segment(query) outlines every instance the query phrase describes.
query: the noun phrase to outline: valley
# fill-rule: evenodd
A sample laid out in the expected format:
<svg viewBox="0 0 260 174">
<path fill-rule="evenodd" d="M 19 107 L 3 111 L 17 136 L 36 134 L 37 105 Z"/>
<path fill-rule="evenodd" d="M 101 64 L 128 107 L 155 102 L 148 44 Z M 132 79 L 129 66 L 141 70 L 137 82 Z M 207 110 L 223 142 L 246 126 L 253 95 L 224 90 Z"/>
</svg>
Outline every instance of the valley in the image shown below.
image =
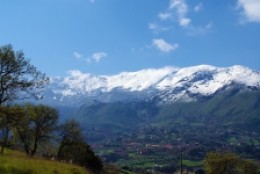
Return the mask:
<svg viewBox="0 0 260 174">
<path fill-rule="evenodd" d="M 209 99 L 205 99 L 195 102 L 182 102 L 165 105 L 158 105 L 154 102 L 104 103 L 96 103 L 91 105 L 83 106 L 75 113 L 75 118 L 80 121 L 85 133 L 87 139 L 95 150 L 106 162 L 115 164 L 121 167 L 138 172 L 155 171 L 165 173 L 170 173 L 173 171 L 178 171 L 180 167 L 180 156 L 182 155 L 184 168 L 194 172 L 203 168 L 203 160 L 208 152 L 216 151 L 225 152 L 233 152 L 238 154 L 245 158 L 260 160 L 260 129 L 259 125 L 260 117 L 260 93 L 257 91 L 246 92 L 240 91 L 234 88 Z"/>
<path fill-rule="evenodd" d="M 194 171 L 203 167 L 203 160 L 206 154 L 211 151 L 222 151 L 238 153 L 244 157 L 259 160 L 260 152 L 260 135 L 252 130 L 231 129 L 227 126 L 222 126 L 216 123 L 210 126 L 194 124 L 185 126 L 180 124 L 176 125 L 168 126 L 164 128 L 155 126 L 148 126 L 128 134 L 126 133 L 123 135 L 118 134 L 113 137 L 104 139 L 104 141 L 98 143 L 92 142 L 95 149 L 105 161 L 116 164 L 124 168 L 129 168 L 136 171 L 150 171 L 154 170 L 168 173 L 179 170 L 180 165 L 180 157 L 182 152 L 184 168 Z M 96 132 L 90 132 L 94 137 Z"/>
<path fill-rule="evenodd" d="M 154 172 L 165 174 L 180 170 L 181 162 L 184 169 L 194 173 L 201 172 L 204 166 L 203 158 L 210 152 L 232 152 L 238 154 L 243 158 L 252 159 L 259 163 L 260 157 L 260 107 L 259 72 L 253 71 L 245 67 L 237 66 L 226 68 L 220 68 L 204 65 L 178 69 L 171 68 L 142 70 L 138 72 L 122 73 L 118 75 L 101 77 L 88 74 L 75 73 L 69 77 L 52 82 L 46 92 L 46 96 L 43 102 L 51 103 L 59 109 L 62 118 L 73 118 L 79 122 L 86 138 L 96 152 L 105 162 L 117 165 L 126 170 L 137 173 Z M 147 78 L 144 84 L 141 83 Z"/>
</svg>

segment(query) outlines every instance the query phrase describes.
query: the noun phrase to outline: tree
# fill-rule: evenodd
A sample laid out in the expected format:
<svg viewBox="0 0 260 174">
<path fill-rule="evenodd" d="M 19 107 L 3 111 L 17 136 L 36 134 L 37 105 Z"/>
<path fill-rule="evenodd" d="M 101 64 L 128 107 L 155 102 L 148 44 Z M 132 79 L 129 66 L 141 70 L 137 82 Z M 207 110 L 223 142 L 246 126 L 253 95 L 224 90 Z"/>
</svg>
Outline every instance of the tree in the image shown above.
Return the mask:
<svg viewBox="0 0 260 174">
<path fill-rule="evenodd" d="M 8 117 L 11 115 L 6 113 L 4 107 L 9 104 L 15 100 L 24 99 L 32 97 L 38 99 L 42 97 L 44 91 L 43 90 L 44 86 L 47 84 L 49 79 L 46 76 L 46 75 L 37 70 L 32 64 L 31 66 L 29 59 L 26 59 L 23 52 L 19 51 L 15 52 L 10 44 L 0 47 L 0 124 L 0 128 L 5 135 L 5 138 L 10 127 L 9 119 Z M 2 148 L 3 149 L 6 143 L 2 142 Z"/>
<path fill-rule="evenodd" d="M 97 157 L 91 148 L 84 140 L 81 129 L 79 123 L 74 120 L 69 120 L 62 124 L 61 124 L 59 128 L 60 144 L 58 151 L 58 155 L 57 156 L 59 160 L 65 160 L 69 161 L 71 160 L 75 163 L 82 166 L 87 167 L 95 171 L 99 171 L 102 170 L 103 166 L 102 162 L 99 157 Z"/>
<path fill-rule="evenodd" d="M 30 60 L 25 58 L 24 53 L 20 51 L 15 52 L 10 44 L 8 45 L 0 47 L 0 107 L 6 102 L 15 100 L 19 99 L 23 99 L 28 97 L 41 98 L 43 93 L 43 89 L 49 79 L 46 76 L 46 75 L 38 71 L 36 67 L 30 64 Z"/>
<path fill-rule="evenodd" d="M 227 153 L 211 152 L 212 153 L 208 153 L 204 161 L 205 169 L 206 173 L 209 174 L 256 174 L 257 172 L 257 168 L 256 164 L 252 161 L 243 159 L 236 155 L 231 153 Z"/>
<path fill-rule="evenodd" d="M 16 129 L 22 143 L 24 147 L 26 154 L 30 156 L 34 156 L 37 150 L 39 143 L 45 141 L 49 140 L 53 135 L 54 130 L 57 128 L 58 117 L 58 113 L 55 109 L 48 106 L 42 105 L 35 106 L 33 105 L 28 104 L 24 106 L 23 114 L 20 122 L 16 124 Z"/>
<path fill-rule="evenodd" d="M 2 140 L 1 141 L 2 146 L 1 149 L 0 153 L 2 154 L 3 153 L 5 148 L 7 144 L 7 139 L 8 141 L 10 131 L 15 128 L 14 127 L 14 126 L 18 121 L 20 117 L 22 109 L 20 106 L 16 105 L 14 106 L 10 106 L 0 107 L 0 112 L 2 115 L 2 117 L 0 117 L 0 121 L 1 135 Z"/>
<path fill-rule="evenodd" d="M 72 119 L 70 120 L 68 120 L 64 123 L 59 126 L 59 130 L 60 144 L 58 149 L 58 153 L 57 155 L 58 159 L 61 159 L 62 157 L 62 153 L 63 149 L 67 146 L 71 146 L 76 142 L 78 142 L 83 138 L 82 135 L 79 123 Z"/>
</svg>

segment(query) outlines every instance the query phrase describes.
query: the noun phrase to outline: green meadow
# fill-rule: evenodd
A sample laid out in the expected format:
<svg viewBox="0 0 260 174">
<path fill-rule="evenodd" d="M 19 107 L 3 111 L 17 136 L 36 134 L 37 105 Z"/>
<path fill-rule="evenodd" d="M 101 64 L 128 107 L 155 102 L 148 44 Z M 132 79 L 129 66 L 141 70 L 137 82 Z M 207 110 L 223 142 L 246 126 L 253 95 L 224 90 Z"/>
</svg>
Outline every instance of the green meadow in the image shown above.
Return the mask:
<svg viewBox="0 0 260 174">
<path fill-rule="evenodd" d="M 31 158 L 27 157 L 24 153 L 16 151 L 9 150 L 5 150 L 7 151 L 2 155 L 0 155 L 0 173 L 3 174 L 91 174 L 87 170 L 81 167 L 70 164 L 54 161 L 47 160 L 36 157 Z"/>
</svg>

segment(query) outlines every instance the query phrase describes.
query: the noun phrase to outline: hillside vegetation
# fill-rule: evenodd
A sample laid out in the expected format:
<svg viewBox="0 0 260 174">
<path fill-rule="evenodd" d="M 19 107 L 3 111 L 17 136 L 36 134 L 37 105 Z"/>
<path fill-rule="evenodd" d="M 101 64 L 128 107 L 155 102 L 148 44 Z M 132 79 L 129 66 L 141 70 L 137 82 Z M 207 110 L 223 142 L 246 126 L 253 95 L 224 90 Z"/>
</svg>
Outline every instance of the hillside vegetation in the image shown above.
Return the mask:
<svg viewBox="0 0 260 174">
<path fill-rule="evenodd" d="M 17 151 L 7 150 L 6 153 L 0 156 L 0 173 L 3 174 L 91 174 L 87 170 L 81 167 L 70 164 L 55 161 L 45 160 L 40 158 L 34 157 L 36 158 L 28 158 L 24 153 Z"/>
<path fill-rule="evenodd" d="M 91 105 L 83 105 L 74 114 L 75 118 L 81 123 L 82 127 L 109 128 L 113 127 L 114 132 L 117 128 L 119 131 L 126 129 L 140 127 L 151 124 L 161 127 L 169 126 L 169 124 L 180 122 L 185 123 L 197 123 L 199 124 L 211 122 L 219 123 L 220 125 L 229 124 L 232 126 L 237 126 L 245 128 L 249 127 L 253 129 L 259 130 L 260 121 L 258 116 L 260 112 L 260 91 L 240 91 L 237 89 L 230 89 L 218 95 L 192 102 L 177 102 L 169 104 L 159 105 L 155 102 L 144 102 L 136 101 L 125 103 L 121 102 L 111 103 L 104 103 L 98 102 Z"/>
<path fill-rule="evenodd" d="M 0 174 L 8 173 L 13 174 L 36 174 L 40 173 L 49 174 L 53 173 L 56 174 L 62 173 L 63 174 L 71 173 L 75 174 L 88 173 L 82 168 L 38 159 L 39 156 L 52 157 L 61 161 L 73 161 L 73 163 L 85 168 L 89 169 L 95 173 L 101 172 L 103 168 L 102 160 L 95 154 L 84 138 L 79 123 L 73 120 L 67 120 L 61 123 L 59 121 L 59 115 L 56 109 L 47 105 L 23 102 L 16 102 L 19 100 L 33 101 L 33 99 L 42 99 L 45 85 L 50 81 L 48 77 L 34 66 L 30 64 L 30 60 L 25 57 L 23 51 L 14 51 L 11 45 L 0 46 L 0 79 L 1 83 L 0 94 L 0 152 L 1 156 L 0 160 Z M 7 147 L 11 147 L 17 150 L 23 150 L 25 154 L 9 150 L 5 153 Z M 50 148 L 45 148 L 39 153 L 39 149 L 47 146 Z"/>
</svg>

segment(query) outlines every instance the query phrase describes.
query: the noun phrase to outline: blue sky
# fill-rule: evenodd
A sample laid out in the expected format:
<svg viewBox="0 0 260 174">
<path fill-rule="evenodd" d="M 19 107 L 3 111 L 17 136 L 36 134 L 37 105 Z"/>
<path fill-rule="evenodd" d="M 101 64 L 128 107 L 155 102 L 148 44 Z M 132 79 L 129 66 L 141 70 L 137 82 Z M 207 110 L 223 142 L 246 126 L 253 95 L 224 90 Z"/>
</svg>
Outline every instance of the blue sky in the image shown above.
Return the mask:
<svg viewBox="0 0 260 174">
<path fill-rule="evenodd" d="M 99 75 L 114 74 L 124 71 L 135 71 L 146 68 L 158 68 L 168 66 L 186 67 L 202 64 L 208 64 L 216 66 L 230 66 L 238 64 L 246 66 L 256 70 L 260 70 L 260 0 L 222 0 L 218 1 L 208 0 L 22 0 L 1 0 L 0 11 L 0 45 L 12 44 L 15 50 L 23 50 L 26 56 L 31 59 L 31 63 L 50 76 L 65 76 L 70 69 Z"/>
</svg>

